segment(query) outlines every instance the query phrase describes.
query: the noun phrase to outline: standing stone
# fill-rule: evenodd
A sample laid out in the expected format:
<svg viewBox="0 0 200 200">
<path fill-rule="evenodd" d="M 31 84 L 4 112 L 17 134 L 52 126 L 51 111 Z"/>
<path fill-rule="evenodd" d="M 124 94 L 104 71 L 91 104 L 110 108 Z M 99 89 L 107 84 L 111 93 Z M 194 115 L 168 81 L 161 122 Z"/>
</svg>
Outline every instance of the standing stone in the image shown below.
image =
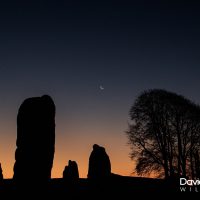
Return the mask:
<svg viewBox="0 0 200 200">
<path fill-rule="evenodd" d="M 24 184 L 36 182 L 42 184 L 47 182 L 51 177 L 51 171 L 53 164 L 55 145 L 55 105 L 53 101 L 50 96 L 46 95 L 40 97 L 35 97 L 26 99 L 22 104 L 19 109 L 17 117 L 17 143 L 16 141 L 17 148 L 15 153 L 15 157 L 14 174 L 13 179 L 18 183 Z"/>
<path fill-rule="evenodd" d="M 79 177 L 79 175 L 78 166 L 76 162 L 74 161 L 69 160 L 68 162 L 68 166 L 66 166 L 63 172 L 63 179 L 66 181 L 73 182 L 78 181 Z"/>
<path fill-rule="evenodd" d="M 102 147 L 96 144 L 93 145 L 93 150 L 91 154 L 89 159 L 89 163 L 88 178 L 95 179 L 100 179 L 108 177 L 111 175 L 111 165 L 109 157 L 106 152 L 104 147 Z"/>
<path fill-rule="evenodd" d="M 3 173 L 1 165 L 1 162 L 0 165 L 0 182 L 4 181 L 3 180 Z"/>
</svg>

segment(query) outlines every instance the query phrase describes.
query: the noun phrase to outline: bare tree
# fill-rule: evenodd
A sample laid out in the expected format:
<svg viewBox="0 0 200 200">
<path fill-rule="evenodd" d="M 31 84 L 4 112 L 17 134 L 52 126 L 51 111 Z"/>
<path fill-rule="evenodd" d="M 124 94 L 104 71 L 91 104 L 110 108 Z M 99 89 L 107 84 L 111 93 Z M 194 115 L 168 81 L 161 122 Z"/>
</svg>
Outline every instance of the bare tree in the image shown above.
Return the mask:
<svg viewBox="0 0 200 200">
<path fill-rule="evenodd" d="M 173 176 L 176 174 L 184 176 L 193 174 L 193 177 L 197 176 L 199 156 L 200 124 L 200 107 L 184 97 L 168 91 L 155 89 L 143 92 L 136 100 L 130 111 L 131 124 L 130 122 L 129 127 L 127 132 L 129 143 L 131 146 L 131 158 L 136 161 L 136 172 L 140 175 L 156 172 L 159 176 L 163 176 L 166 178 Z"/>
</svg>

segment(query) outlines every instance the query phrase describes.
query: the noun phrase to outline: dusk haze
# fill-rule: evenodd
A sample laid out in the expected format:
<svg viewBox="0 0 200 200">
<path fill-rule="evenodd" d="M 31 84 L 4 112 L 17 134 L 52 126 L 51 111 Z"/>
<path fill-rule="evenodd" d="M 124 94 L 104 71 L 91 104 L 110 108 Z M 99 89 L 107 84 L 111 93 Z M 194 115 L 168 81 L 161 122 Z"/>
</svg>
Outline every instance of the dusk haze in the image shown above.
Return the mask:
<svg viewBox="0 0 200 200">
<path fill-rule="evenodd" d="M 74 160 L 78 165 L 79 174 L 80 178 L 87 178 L 90 154 L 94 144 L 104 147 L 110 160 L 112 173 L 125 176 L 138 176 L 135 172 L 135 163 L 130 157 L 130 147 L 126 133 L 131 120 L 129 114 L 130 110 L 138 96 L 144 91 L 151 89 L 162 89 L 184 96 L 198 105 L 200 101 L 200 28 L 199 24 L 200 14 L 198 1 L 185 3 L 176 1 L 58 1 L 51 0 L 46 1 L 10 1 L 0 2 L 0 133 L 0 161 L 4 178 L 9 179 L 13 177 L 14 169 L 17 133 L 17 113 L 23 101 L 28 98 L 49 95 L 56 106 L 55 117 L 55 149 L 51 178 L 59 178 L 63 177 L 63 171 L 69 160 Z"/>
</svg>

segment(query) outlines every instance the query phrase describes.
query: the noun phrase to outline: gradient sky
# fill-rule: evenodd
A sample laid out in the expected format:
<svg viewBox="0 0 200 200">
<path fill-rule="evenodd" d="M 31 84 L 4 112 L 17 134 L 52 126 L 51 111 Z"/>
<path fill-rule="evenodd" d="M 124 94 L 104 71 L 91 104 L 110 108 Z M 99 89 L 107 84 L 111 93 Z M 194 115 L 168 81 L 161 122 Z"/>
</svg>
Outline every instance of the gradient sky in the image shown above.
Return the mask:
<svg viewBox="0 0 200 200">
<path fill-rule="evenodd" d="M 199 3 L 195 2 L 186 3 L 173 1 L 143 1 L 114 1 L 52 1 L 16 1 L 17 3 L 8 0 L 0 3 L 0 135 L 0 160 L 5 178 L 12 177 L 13 170 L 16 135 L 16 118 L 18 109 L 24 98 L 48 94 L 54 99 L 56 106 L 56 148 L 52 177 L 61 177 L 63 170 L 69 159 L 77 161 L 81 177 L 87 177 L 88 159 L 94 143 L 104 146 L 111 159 L 113 172 L 124 175 L 130 175 L 134 167 L 134 163 L 130 160 L 129 155 L 130 150 L 125 132 L 128 126 L 128 112 L 138 94 L 146 89 L 155 88 L 166 89 L 184 95 L 197 103 L 200 103 L 200 48 Z M 100 85 L 104 86 L 105 90 L 100 90 Z"/>
</svg>

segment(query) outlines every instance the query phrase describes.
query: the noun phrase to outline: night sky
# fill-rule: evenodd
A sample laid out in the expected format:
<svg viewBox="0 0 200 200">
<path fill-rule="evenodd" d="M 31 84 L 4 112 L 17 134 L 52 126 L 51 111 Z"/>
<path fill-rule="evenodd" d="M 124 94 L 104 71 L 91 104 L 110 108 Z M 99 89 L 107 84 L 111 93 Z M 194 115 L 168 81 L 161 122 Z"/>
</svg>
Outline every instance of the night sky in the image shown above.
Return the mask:
<svg viewBox="0 0 200 200">
<path fill-rule="evenodd" d="M 145 89 L 160 88 L 169 90 L 185 96 L 200 104 L 200 7 L 198 1 L 185 3 L 173 1 L 85 1 L 18 1 L 14 3 L 8 0 L 0 3 L 0 135 L 0 160 L 5 178 L 12 177 L 13 172 L 14 156 L 16 145 L 16 119 L 19 106 L 25 98 L 47 94 L 53 98 L 56 105 L 56 149 L 52 177 L 61 177 L 63 170 L 69 159 L 77 161 L 81 177 L 87 177 L 88 159 L 94 143 L 104 146 L 111 159 L 113 173 L 125 175 L 130 175 L 134 167 L 134 163 L 130 160 L 129 155 L 130 150 L 125 132 L 128 127 L 128 112 L 136 97 Z"/>
</svg>

